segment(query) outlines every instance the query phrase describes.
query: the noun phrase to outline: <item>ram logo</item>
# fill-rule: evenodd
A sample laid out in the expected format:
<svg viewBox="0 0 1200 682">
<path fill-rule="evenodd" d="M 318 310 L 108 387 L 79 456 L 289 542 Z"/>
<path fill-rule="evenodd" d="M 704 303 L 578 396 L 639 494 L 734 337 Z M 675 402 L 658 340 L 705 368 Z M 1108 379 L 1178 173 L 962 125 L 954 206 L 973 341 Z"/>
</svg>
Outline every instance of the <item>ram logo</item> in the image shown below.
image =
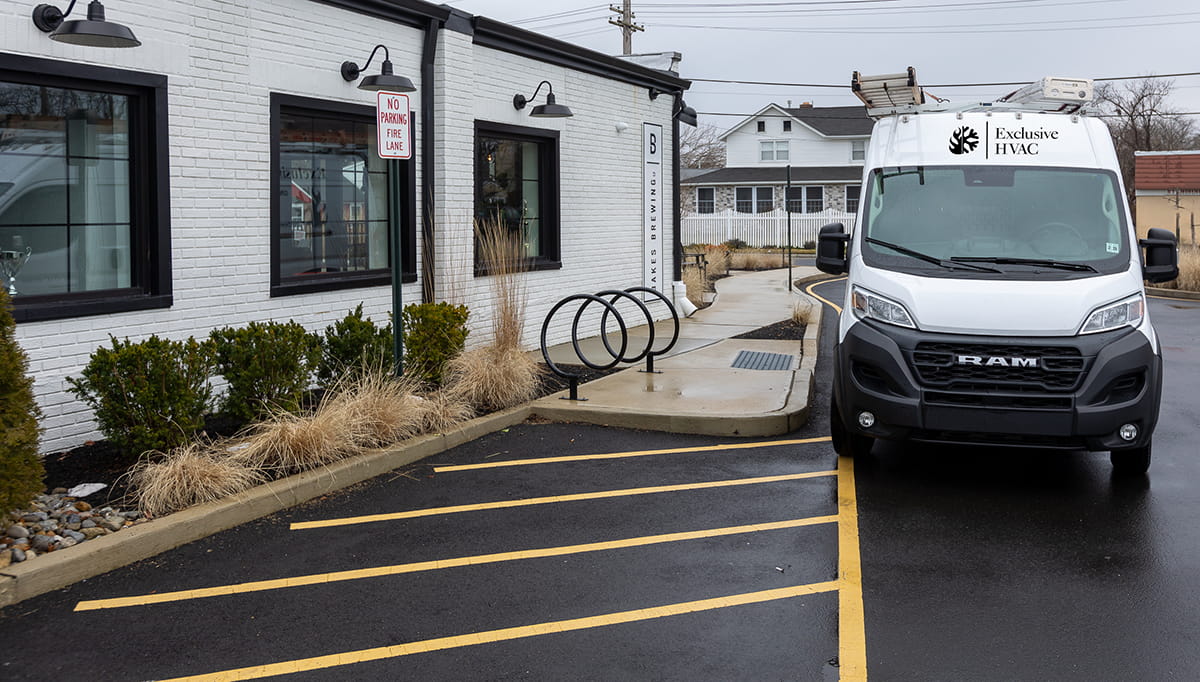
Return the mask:
<svg viewBox="0 0 1200 682">
<path fill-rule="evenodd" d="M 1035 368 L 1039 366 L 1039 359 L 1032 357 L 1008 357 L 994 356 L 990 357 L 967 355 L 956 355 L 956 364 L 963 365 L 983 366 L 990 367 L 1010 367 L 1017 368 L 1024 367 Z"/>
</svg>

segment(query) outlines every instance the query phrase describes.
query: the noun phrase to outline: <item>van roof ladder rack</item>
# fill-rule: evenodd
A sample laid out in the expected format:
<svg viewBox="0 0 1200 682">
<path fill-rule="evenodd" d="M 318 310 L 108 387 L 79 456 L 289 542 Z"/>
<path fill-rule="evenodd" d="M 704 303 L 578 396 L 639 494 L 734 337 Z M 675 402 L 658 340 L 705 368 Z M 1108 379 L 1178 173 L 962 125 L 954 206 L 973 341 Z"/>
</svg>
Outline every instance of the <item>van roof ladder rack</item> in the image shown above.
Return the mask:
<svg viewBox="0 0 1200 682">
<path fill-rule="evenodd" d="M 1089 79 L 1047 77 L 1018 89 L 991 102 L 973 102 L 953 103 L 933 97 L 938 101 L 927 104 L 924 90 L 918 85 L 914 67 L 908 67 L 906 72 L 863 77 L 858 71 L 852 73 L 851 90 L 866 106 L 868 115 L 877 118 L 891 115 L 942 112 L 961 112 L 999 110 L 1075 114 L 1080 113 L 1094 98 L 1093 80 Z"/>
</svg>

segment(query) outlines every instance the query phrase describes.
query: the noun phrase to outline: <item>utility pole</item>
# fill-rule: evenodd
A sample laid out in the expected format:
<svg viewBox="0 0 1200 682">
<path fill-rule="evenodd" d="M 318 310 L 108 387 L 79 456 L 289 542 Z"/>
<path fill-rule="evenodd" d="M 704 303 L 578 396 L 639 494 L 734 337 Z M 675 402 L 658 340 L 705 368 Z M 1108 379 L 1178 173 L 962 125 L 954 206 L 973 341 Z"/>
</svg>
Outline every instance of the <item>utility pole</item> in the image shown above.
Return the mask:
<svg viewBox="0 0 1200 682">
<path fill-rule="evenodd" d="M 633 23 L 633 20 L 635 16 L 632 10 L 632 0 L 623 0 L 623 7 L 618 7 L 615 5 L 610 5 L 610 11 L 614 12 L 618 14 L 618 18 L 610 18 L 607 22 L 621 28 L 623 36 L 623 54 L 628 55 L 632 54 L 632 34 L 637 31 L 645 31 L 644 26 Z"/>
</svg>

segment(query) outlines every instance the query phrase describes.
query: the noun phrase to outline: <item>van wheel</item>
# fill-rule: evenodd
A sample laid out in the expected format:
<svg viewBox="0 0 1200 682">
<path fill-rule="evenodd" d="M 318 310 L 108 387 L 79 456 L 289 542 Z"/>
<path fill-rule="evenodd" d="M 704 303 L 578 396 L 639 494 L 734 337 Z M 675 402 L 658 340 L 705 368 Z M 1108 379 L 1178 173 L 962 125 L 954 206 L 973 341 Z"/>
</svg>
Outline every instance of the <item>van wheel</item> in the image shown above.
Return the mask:
<svg viewBox="0 0 1200 682">
<path fill-rule="evenodd" d="M 1122 476 L 1131 476 L 1144 474 L 1148 471 L 1151 461 L 1151 444 L 1147 442 L 1145 446 L 1138 448 L 1111 450 L 1110 457 L 1114 474 Z"/>
<path fill-rule="evenodd" d="M 842 420 L 839 408 L 835 398 L 831 398 L 830 417 L 830 427 L 832 443 L 837 455 L 854 458 L 869 455 L 874 438 L 850 432 L 846 428 Z"/>
</svg>

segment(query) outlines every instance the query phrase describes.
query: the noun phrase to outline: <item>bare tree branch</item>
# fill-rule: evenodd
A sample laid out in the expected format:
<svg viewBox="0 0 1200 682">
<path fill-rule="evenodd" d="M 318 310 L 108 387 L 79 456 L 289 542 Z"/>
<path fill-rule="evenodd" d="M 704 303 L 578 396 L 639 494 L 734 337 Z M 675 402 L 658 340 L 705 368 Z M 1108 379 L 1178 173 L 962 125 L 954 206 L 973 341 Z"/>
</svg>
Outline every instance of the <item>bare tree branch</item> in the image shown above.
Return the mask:
<svg viewBox="0 0 1200 682">
<path fill-rule="evenodd" d="M 709 168 L 713 169 L 725 167 L 725 143 L 720 139 L 721 131 L 713 125 L 701 125 L 694 128 L 689 127 L 682 131 L 680 137 L 680 149 L 681 165 L 686 168 Z"/>
</svg>

